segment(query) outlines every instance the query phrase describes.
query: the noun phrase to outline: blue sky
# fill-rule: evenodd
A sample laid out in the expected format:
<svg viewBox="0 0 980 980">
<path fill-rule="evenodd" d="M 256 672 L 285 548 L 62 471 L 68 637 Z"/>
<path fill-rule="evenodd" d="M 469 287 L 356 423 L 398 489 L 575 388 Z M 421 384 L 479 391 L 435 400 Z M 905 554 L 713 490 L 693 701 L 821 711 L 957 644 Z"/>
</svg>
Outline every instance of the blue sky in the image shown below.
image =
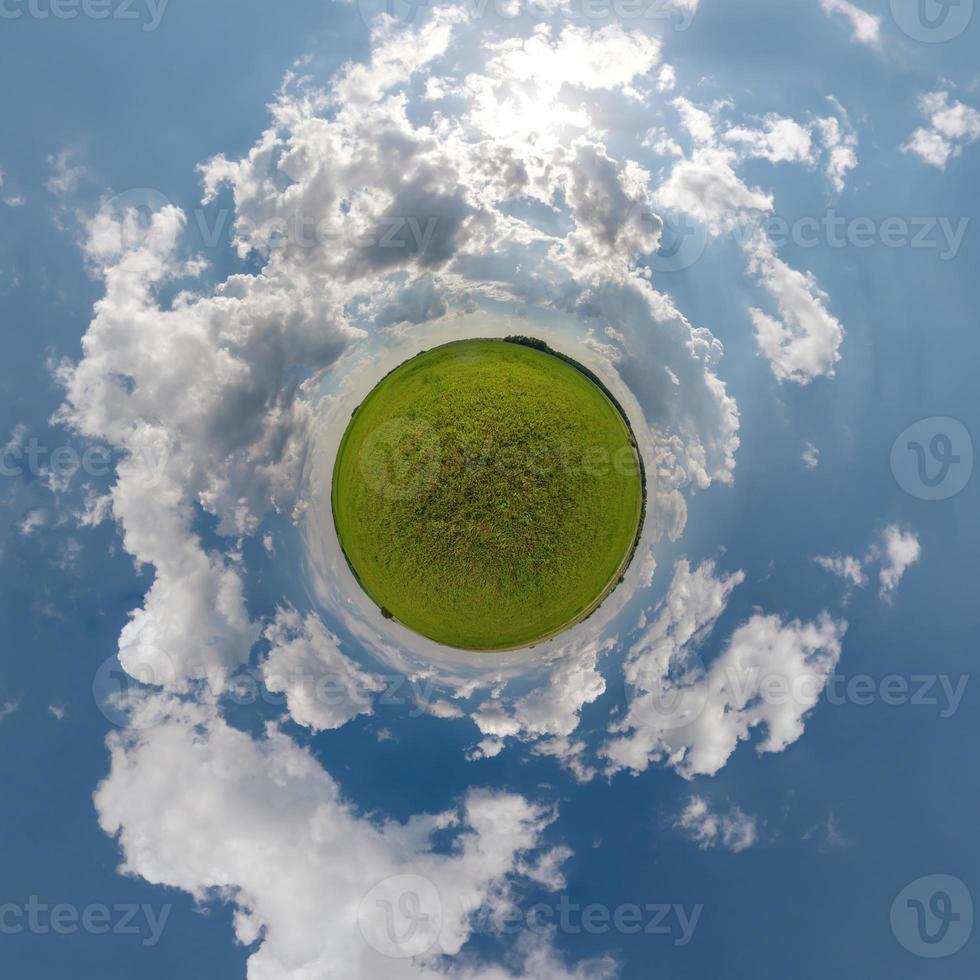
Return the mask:
<svg viewBox="0 0 980 980">
<path fill-rule="evenodd" d="M 915 4 L 679 1 L 660 18 L 499 17 L 490 6 L 430 7 L 369 33 L 372 5 L 168 2 L 154 30 L 150 7 L 133 5 L 142 19 L 41 18 L 11 1 L 0 44 L 6 107 L 0 118 L 0 302 L 3 312 L 2 604 L 9 637 L 0 667 L 0 952 L 5 977 L 390 977 L 971 977 L 980 961 L 967 896 L 980 887 L 975 821 L 977 501 L 969 444 L 978 429 L 976 185 L 980 150 L 976 17 L 942 44 L 914 26 Z M 351 589 L 315 519 L 338 421 L 389 362 L 442 338 L 507 329 L 524 324 L 601 372 L 630 410 L 655 481 L 644 545 L 624 586 L 585 629 L 483 671 L 388 628 Z M 362 918 L 372 888 L 430 903 L 434 887 L 443 928 L 415 961 Z M 939 467 L 937 435 L 951 438 L 950 496 L 932 500 L 916 480 L 911 441 Z M 355 232 L 434 219 L 429 247 L 363 248 Z M 747 661 L 775 680 L 815 685 L 814 700 L 733 693 Z M 332 230 L 311 249 L 267 234 L 299 214 Z M 651 932 L 579 924 L 584 906 L 608 918 L 634 905 Z M 656 712 L 664 691 L 699 704 L 689 728 Z M 678 264 L 662 252 L 661 223 L 694 231 Z M 304 700 L 301 678 L 328 677 L 337 696 Z M 62 478 L 50 472 L 55 447 L 88 464 Z M 36 904 L 65 907 L 61 932 L 29 915 Z M 555 929 L 531 929 L 527 911 L 543 904 Z"/>
</svg>

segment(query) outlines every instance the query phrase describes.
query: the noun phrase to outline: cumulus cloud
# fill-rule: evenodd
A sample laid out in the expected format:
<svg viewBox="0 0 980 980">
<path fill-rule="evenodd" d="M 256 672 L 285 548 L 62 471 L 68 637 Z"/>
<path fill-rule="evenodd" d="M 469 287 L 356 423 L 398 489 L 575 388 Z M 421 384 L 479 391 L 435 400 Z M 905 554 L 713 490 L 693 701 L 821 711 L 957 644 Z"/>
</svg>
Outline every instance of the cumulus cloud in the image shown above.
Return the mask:
<svg viewBox="0 0 980 980">
<path fill-rule="evenodd" d="M 675 164 L 668 179 L 656 189 L 654 200 L 666 209 L 680 211 L 692 215 L 716 234 L 731 230 L 745 221 L 755 212 L 770 212 L 773 208 L 773 198 L 759 188 L 750 188 L 738 177 L 733 166 L 738 157 L 734 151 L 712 146 L 698 148 L 690 157 Z"/>
<path fill-rule="evenodd" d="M 812 470 L 818 466 L 820 453 L 819 448 L 811 442 L 807 442 L 801 455 L 801 459 L 807 469 Z"/>
<path fill-rule="evenodd" d="M 693 569 L 683 560 L 676 564 L 673 581 L 657 616 L 630 650 L 625 670 L 632 695 L 626 716 L 609 727 L 612 736 L 602 749 L 608 772 L 645 770 L 652 762 L 665 762 L 686 778 L 717 773 L 741 741 L 749 739 L 756 728 L 766 732 L 756 746 L 759 753 L 782 751 L 802 736 L 806 717 L 815 705 L 839 659 L 846 624 L 823 612 L 813 622 L 785 621 L 779 616 L 756 613 L 732 632 L 721 652 L 708 666 L 701 661 L 697 650 L 711 632 L 744 574 L 717 575 L 712 561 Z"/>
<path fill-rule="evenodd" d="M 881 18 L 868 12 L 847 0 L 821 0 L 822 9 L 829 15 L 834 14 L 840 14 L 849 21 L 851 28 L 853 41 L 872 47 L 876 47 L 881 43 L 880 26 Z"/>
<path fill-rule="evenodd" d="M 315 731 L 338 728 L 359 714 L 371 714 L 372 695 L 384 689 L 384 682 L 361 668 L 341 651 L 339 639 L 327 629 L 315 612 L 303 616 L 293 608 L 279 609 L 275 620 L 266 629 L 264 634 L 271 647 L 261 667 L 264 681 L 270 692 L 285 693 L 287 708 L 294 721 Z"/>
<path fill-rule="evenodd" d="M 86 336 L 82 361 L 58 370 L 67 395 L 59 418 L 81 434 L 110 444 L 125 456 L 111 492 L 111 514 L 122 526 L 126 550 L 154 571 L 154 583 L 120 639 L 120 661 L 135 672 L 149 658 L 167 661 L 160 675 L 179 690 L 204 675 L 220 684 L 245 662 L 262 629 L 249 615 L 234 541 L 254 533 L 270 508 L 296 519 L 305 505 L 299 494 L 314 421 L 312 392 L 319 376 L 373 328 L 446 319 L 489 303 L 557 310 L 624 339 L 615 372 L 649 371 L 651 351 L 669 384 L 646 406 L 656 446 L 661 507 L 671 534 L 684 526 L 684 490 L 731 479 L 738 440 L 737 408 L 715 373 L 722 348 L 706 329 L 693 326 L 635 265 L 639 255 L 656 247 L 658 226 L 637 218 L 649 205 L 649 173 L 608 153 L 587 103 L 568 97 L 569 90 L 613 92 L 632 101 L 631 84 L 659 65 L 661 40 L 619 28 L 539 27 L 531 37 L 466 39 L 468 67 L 460 72 L 454 31 L 463 31 L 460 12 L 439 8 L 416 30 L 379 20 L 369 63 L 349 65 L 324 89 L 290 78 L 272 107 L 272 125 L 241 160 L 217 156 L 201 167 L 206 202 L 229 186 L 235 201 L 234 241 L 240 254 L 259 256 L 262 273 L 234 275 L 210 291 L 193 288 L 202 262 L 186 255 L 184 213 L 164 204 L 149 219 L 109 201 L 88 224 L 87 259 L 106 287 Z M 432 78 L 438 62 L 442 91 L 466 97 L 460 112 L 409 111 L 405 86 L 414 76 Z M 511 213 L 509 204 L 532 200 L 569 220 L 563 234 Z M 227 550 L 203 545 L 196 524 L 199 511 L 211 516 Z M 534 731 L 546 703 L 530 698 L 521 709 Z M 179 288 L 173 303 L 157 299 L 166 285 Z M 301 364 L 308 385 L 286 371 Z M 564 694 L 546 704 L 564 712 Z"/>
<path fill-rule="evenodd" d="M 655 204 L 691 215 L 713 235 L 735 232 L 747 258 L 749 271 L 775 300 L 778 316 L 753 306 L 748 312 L 755 328 L 757 342 L 777 378 L 806 385 L 819 376 L 832 376 L 844 334 L 842 325 L 827 309 L 828 298 L 810 273 L 796 271 L 779 258 L 759 219 L 774 212 L 773 196 L 746 184 L 736 170 L 746 158 L 761 157 L 775 163 L 791 162 L 811 166 L 819 162 L 818 142 L 827 154 L 825 170 L 837 189 L 842 189 L 847 172 L 856 165 L 855 140 L 842 108 L 832 100 L 845 122 L 833 116 L 816 118 L 807 125 L 773 114 L 763 118 L 761 127 L 731 126 L 720 115 L 726 106 L 698 107 L 682 97 L 673 102 L 694 145 L 691 155 L 673 163 L 669 177 L 654 191 Z"/>
<path fill-rule="evenodd" d="M 601 696 L 606 691 L 606 682 L 597 665 L 598 658 L 612 648 L 614 640 L 608 639 L 601 643 L 587 642 L 580 648 L 565 649 L 548 669 L 544 678 L 528 693 L 510 702 L 501 697 L 501 690 L 494 690 L 470 715 L 484 737 L 470 754 L 474 759 L 498 755 L 508 738 L 527 740 L 547 739 L 534 751 L 557 759 L 582 777 L 588 768 L 582 761 L 582 745 L 567 739 L 578 726 L 581 709 Z"/>
<path fill-rule="evenodd" d="M 96 798 L 102 826 L 121 841 L 127 871 L 205 899 L 216 895 L 235 903 L 237 939 L 256 946 L 248 966 L 252 980 L 442 975 L 447 963 L 424 958 L 413 964 L 381 957 L 355 926 L 364 883 L 413 873 L 435 884 L 444 912 L 433 949 L 452 956 L 467 949 L 474 909 L 502 910 L 518 877 L 556 885 L 562 855 L 543 856 L 541 837 L 552 814 L 515 795 L 473 790 L 454 811 L 394 824 L 369 820 L 344 801 L 328 771 L 278 729 L 257 738 L 228 726 L 194 682 L 205 677 L 216 692 L 268 642 L 260 668 L 295 720 L 315 730 L 332 729 L 369 710 L 377 675 L 339 636 L 371 642 L 378 630 L 346 608 L 301 615 L 284 595 L 273 621 L 262 623 L 248 606 L 244 539 L 260 535 L 270 514 L 299 524 L 317 502 L 304 496 L 321 392 L 390 338 L 417 336 L 435 321 L 449 329 L 469 314 L 545 315 L 571 323 L 609 377 L 637 391 L 636 428 L 652 448 L 651 506 L 664 533 L 676 538 L 685 527 L 687 494 L 734 478 L 739 412 L 718 372 L 724 349 L 708 328 L 689 322 L 643 260 L 658 248 L 663 225 L 654 208 L 683 210 L 718 233 L 775 206 L 771 192 L 745 183 L 738 170 L 751 157 L 816 168 L 833 139 L 818 124 L 767 117 L 727 140 L 720 107 L 674 101 L 684 131 L 665 136 L 680 152 L 660 181 L 640 139 L 632 147 L 608 136 L 610 112 L 643 116 L 680 83 L 662 60 L 663 40 L 620 27 L 536 26 L 529 35 L 488 34 L 457 9 L 435 7 L 411 28 L 383 16 L 374 26 L 369 60 L 346 65 L 325 85 L 290 75 L 271 106 L 271 124 L 240 159 L 217 155 L 200 167 L 205 206 L 227 193 L 234 199 L 234 248 L 252 264 L 210 287 L 200 281 L 205 262 L 189 252 L 186 215 L 164 202 L 148 217 L 109 199 L 87 225 L 85 260 L 104 286 L 76 363 L 58 366 L 66 398 L 57 419 L 120 453 L 115 483 L 84 512 L 118 521 L 126 551 L 152 574 L 152 584 L 119 637 L 119 661 L 134 677 L 151 677 L 162 691 L 131 709 L 159 723 L 112 737 L 112 767 Z M 767 730 L 759 751 L 778 751 L 800 736 L 809 704 L 762 701 L 756 680 L 734 687 L 731 671 L 819 682 L 838 653 L 843 626 L 825 617 L 809 624 L 756 615 L 734 632 L 718 665 L 700 672 L 690 660 L 743 574 L 717 575 L 710 564 L 677 570 L 671 597 L 631 652 L 626 671 L 638 696 L 605 750 L 609 768 L 639 769 L 662 757 L 684 775 L 715 771 L 755 726 Z M 448 720 L 469 713 L 482 737 L 473 755 L 493 756 L 511 740 L 526 740 L 585 780 L 595 768 L 576 732 L 582 710 L 606 691 L 600 663 L 615 640 L 594 635 L 555 650 L 536 684 L 515 694 L 502 682 L 451 691 L 429 703 L 430 715 Z M 750 269 L 773 295 L 784 324 L 770 333 L 773 367 L 796 381 L 828 370 L 833 361 L 820 288 L 756 243 Z M 516 949 L 517 975 L 544 978 L 607 976 L 608 961 L 565 968 L 546 943 Z M 682 729 L 665 728 L 649 687 L 666 670 L 684 698 L 707 708 Z M 467 955 L 452 975 L 497 980 L 512 973 Z M 306 675 L 337 678 L 338 697 L 327 704 L 306 696 Z M 432 845 L 435 831 L 456 834 L 451 853 Z M 648 586 L 654 563 L 649 545 L 638 558 Z"/>
<path fill-rule="evenodd" d="M 714 810 L 704 797 L 693 794 L 675 821 L 675 826 L 682 831 L 703 850 L 719 847 L 738 853 L 755 844 L 758 838 L 757 819 L 734 806 L 727 811 Z"/>
<path fill-rule="evenodd" d="M 236 903 L 236 938 L 257 946 L 248 969 L 254 978 L 437 976 L 437 962 L 395 963 L 379 955 L 356 928 L 358 906 L 370 882 L 412 873 L 434 883 L 444 908 L 434 951 L 454 956 L 467 945 L 474 910 L 500 912 L 518 875 L 544 885 L 560 881 L 559 855 L 534 854 L 551 816 L 519 797 L 473 790 L 458 811 L 384 826 L 356 814 L 321 765 L 278 730 L 258 739 L 227 726 L 206 696 L 187 701 L 203 677 L 219 692 L 264 636 L 270 647 L 260 667 L 270 689 L 285 693 L 291 717 L 315 730 L 334 728 L 370 708 L 360 697 L 375 686 L 374 675 L 343 652 L 330 623 L 285 606 L 264 627 L 247 608 L 241 539 L 257 534 L 270 509 L 297 521 L 303 515 L 302 480 L 315 415 L 312 393 L 332 364 L 369 332 L 501 302 L 561 311 L 622 339 L 622 369 L 647 364 L 651 345 L 678 384 L 654 406 L 667 495 L 732 477 L 738 413 L 715 372 L 722 350 L 709 332 L 690 324 L 636 267 L 637 254 L 656 246 L 656 228 L 636 220 L 636 204 L 646 205 L 648 175 L 637 165 L 615 159 L 603 146 L 586 105 L 565 101 L 566 89 L 626 93 L 634 77 L 656 68 L 661 42 L 619 29 L 542 31 L 531 38 L 484 43 L 482 60 L 427 92 L 466 92 L 468 109 L 453 116 L 409 110 L 404 85 L 448 51 L 458 14 L 438 10 L 416 33 L 382 22 L 369 64 L 347 66 L 325 91 L 292 79 L 272 108 L 273 124 L 240 161 L 217 157 L 201 168 L 206 201 L 229 186 L 235 200 L 235 248 L 260 262 L 262 272 L 233 275 L 210 290 L 195 284 L 203 262 L 186 254 L 184 213 L 166 203 L 148 218 L 110 201 L 89 222 L 85 258 L 106 289 L 85 337 L 81 362 L 58 367 L 66 398 L 58 419 L 122 452 L 115 483 L 91 510 L 119 521 L 126 550 L 153 573 L 153 583 L 118 640 L 123 668 L 165 690 L 145 704 L 130 700 L 137 730 L 113 737 L 111 771 L 96 797 L 103 828 L 119 838 L 127 871 L 206 899 L 215 895 Z M 570 656 L 555 657 L 541 686 L 517 697 L 486 700 L 473 714 L 489 756 L 509 737 L 544 738 L 574 767 L 581 753 L 570 737 L 582 708 L 605 690 L 596 662 L 607 645 L 596 641 Z M 548 978 L 608 976 L 608 961 L 566 969 L 544 943 L 515 950 L 520 975 Z M 507 212 L 514 200 L 533 200 L 568 217 L 569 231 L 559 234 Z M 338 679 L 340 697 L 327 703 L 306 696 L 305 677 L 325 674 Z M 512 973 L 467 957 L 456 976 L 499 978 Z M 458 835 L 451 855 L 431 846 L 436 829 Z M 431 712 L 443 718 L 461 713 L 455 702 L 440 700 Z M 394 228 L 403 232 L 394 249 L 382 243 Z M 329 248 L 305 239 L 324 232 Z M 147 712 L 157 724 L 138 729 Z"/>
<path fill-rule="evenodd" d="M 460 953 L 471 936 L 474 918 L 490 924 L 512 903 L 511 885 L 522 876 L 550 888 L 561 883 L 560 866 L 569 852 L 543 847 L 541 837 L 554 815 L 513 794 L 471 788 L 456 810 L 413 817 L 404 823 L 367 819 L 345 800 L 336 784 L 310 754 L 274 728 L 258 739 L 232 728 L 205 707 L 171 704 L 160 715 L 160 723 L 142 731 L 119 732 L 111 737 L 112 769 L 94 797 L 102 829 L 120 839 L 124 872 L 185 891 L 203 902 L 218 900 L 233 903 L 235 939 L 254 948 L 249 957 L 248 976 L 257 980 L 432 978 L 443 976 L 436 957 Z M 546 943 L 522 950 L 523 968 L 516 974 L 472 960 L 458 975 L 483 980 L 511 977 L 597 978 L 610 976 L 610 961 L 587 962 L 570 971 L 561 965 Z M 401 948 L 386 931 L 375 902 L 391 900 L 396 913 L 405 894 L 416 898 L 422 931 L 410 934 L 399 920 L 393 933 L 410 937 Z M 433 847 L 436 832 L 453 840 L 451 850 Z"/>
<path fill-rule="evenodd" d="M 746 155 L 762 158 L 774 163 L 786 162 L 811 163 L 814 157 L 811 130 L 792 119 L 769 113 L 763 120 L 762 129 L 753 129 L 742 126 L 731 127 L 723 134 L 726 142 L 737 144 Z"/>
<path fill-rule="evenodd" d="M 793 269 L 779 258 L 770 240 L 760 230 L 744 243 L 750 269 L 757 277 L 759 283 L 775 301 L 778 317 L 755 307 L 749 309 L 749 313 L 755 327 L 757 343 L 778 379 L 804 385 L 821 376 L 833 376 L 833 366 L 840 358 L 839 350 L 844 334 L 842 325 L 827 309 L 828 298 L 811 275 Z"/>
<path fill-rule="evenodd" d="M 915 154 L 928 164 L 944 170 L 949 159 L 959 156 L 964 148 L 980 139 L 980 112 L 958 100 L 950 101 L 951 97 L 948 91 L 939 90 L 922 94 L 919 98 L 918 106 L 920 114 L 928 120 L 928 126 L 917 128 L 901 149 Z"/>
<path fill-rule="evenodd" d="M 588 760 L 589 754 L 587 743 L 582 739 L 578 739 L 556 736 L 539 741 L 532 746 L 532 751 L 536 755 L 557 760 L 560 765 L 568 771 L 578 783 L 587 783 L 597 774 L 594 765 Z"/>
</svg>

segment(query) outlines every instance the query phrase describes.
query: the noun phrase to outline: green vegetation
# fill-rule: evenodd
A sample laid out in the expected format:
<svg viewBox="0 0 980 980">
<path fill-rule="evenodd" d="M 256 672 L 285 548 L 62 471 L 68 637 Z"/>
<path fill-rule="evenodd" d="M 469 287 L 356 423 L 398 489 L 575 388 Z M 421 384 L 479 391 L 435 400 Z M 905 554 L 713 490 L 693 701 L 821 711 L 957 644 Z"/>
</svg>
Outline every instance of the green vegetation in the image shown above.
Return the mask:
<svg viewBox="0 0 980 980">
<path fill-rule="evenodd" d="M 398 367 L 379 383 L 355 412 L 340 445 L 333 475 L 332 507 L 340 544 L 357 579 L 386 615 L 440 643 L 472 650 L 504 650 L 534 644 L 587 617 L 619 581 L 631 557 L 642 524 L 644 500 L 643 472 L 630 431 L 621 411 L 590 373 L 530 338 L 458 341 L 423 353 Z"/>
</svg>

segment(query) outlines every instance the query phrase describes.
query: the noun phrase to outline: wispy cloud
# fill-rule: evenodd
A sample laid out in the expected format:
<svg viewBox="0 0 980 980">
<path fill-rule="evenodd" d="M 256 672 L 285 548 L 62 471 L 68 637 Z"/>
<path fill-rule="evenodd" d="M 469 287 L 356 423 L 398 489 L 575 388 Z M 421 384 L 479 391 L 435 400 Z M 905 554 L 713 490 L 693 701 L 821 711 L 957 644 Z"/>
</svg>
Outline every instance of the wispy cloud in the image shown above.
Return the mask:
<svg viewBox="0 0 980 980">
<path fill-rule="evenodd" d="M 881 39 L 881 18 L 868 12 L 847 0 L 821 0 L 821 6 L 825 13 L 842 15 L 849 21 L 852 32 L 851 36 L 853 41 L 872 47 L 880 46 Z"/>
<path fill-rule="evenodd" d="M 734 806 L 725 811 L 712 809 L 710 804 L 703 796 L 693 795 L 673 824 L 683 832 L 703 850 L 719 847 L 738 853 L 754 845 L 758 839 L 757 819 Z"/>
</svg>

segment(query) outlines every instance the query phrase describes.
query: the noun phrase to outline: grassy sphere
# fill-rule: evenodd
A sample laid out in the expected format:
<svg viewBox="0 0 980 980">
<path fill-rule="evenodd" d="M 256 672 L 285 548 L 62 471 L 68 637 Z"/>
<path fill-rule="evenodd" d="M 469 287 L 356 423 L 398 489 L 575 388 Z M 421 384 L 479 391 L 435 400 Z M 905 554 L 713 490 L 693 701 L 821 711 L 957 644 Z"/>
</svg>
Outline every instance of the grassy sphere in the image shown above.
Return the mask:
<svg viewBox="0 0 980 980">
<path fill-rule="evenodd" d="M 355 411 L 340 444 L 333 474 L 332 509 L 340 543 L 357 580 L 386 615 L 436 642 L 471 650 L 505 650 L 530 645 L 559 633 L 589 615 L 620 580 L 635 547 L 644 514 L 643 474 L 632 434 L 619 408 L 583 369 L 537 342 L 470 340 L 447 344 L 414 357 L 387 375 Z"/>
</svg>

